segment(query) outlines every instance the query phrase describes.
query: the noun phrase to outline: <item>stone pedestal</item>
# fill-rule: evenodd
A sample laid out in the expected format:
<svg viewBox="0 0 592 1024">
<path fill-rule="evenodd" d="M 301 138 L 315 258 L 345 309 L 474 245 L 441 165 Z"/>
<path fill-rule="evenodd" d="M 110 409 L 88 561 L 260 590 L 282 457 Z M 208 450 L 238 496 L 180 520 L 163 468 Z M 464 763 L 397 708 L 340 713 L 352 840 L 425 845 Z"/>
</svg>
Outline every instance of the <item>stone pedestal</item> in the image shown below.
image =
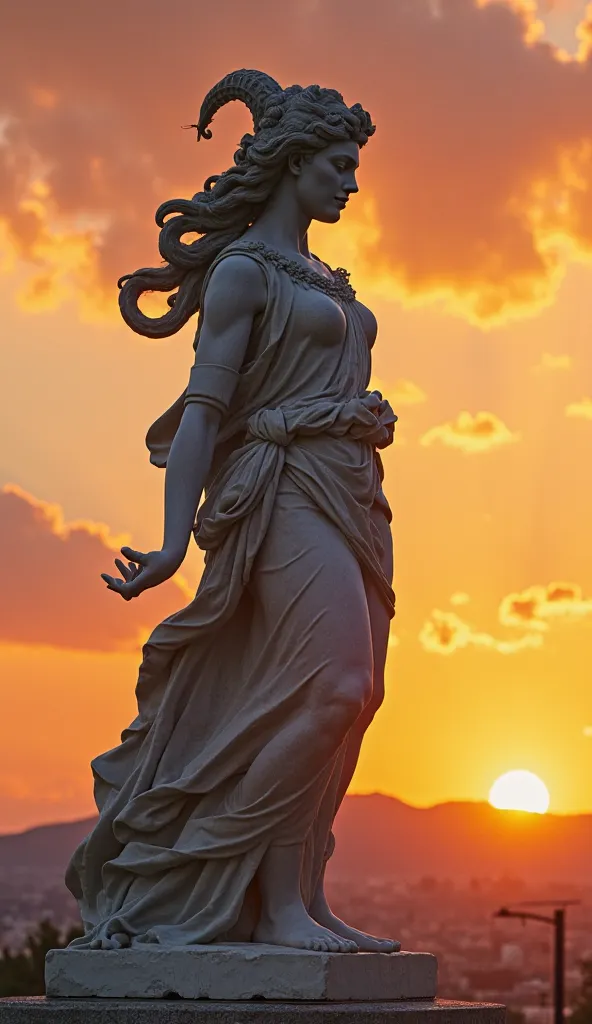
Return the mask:
<svg viewBox="0 0 592 1024">
<path fill-rule="evenodd" d="M 107 951 L 66 949 L 49 951 L 46 962 L 46 992 L 49 997 L 74 997 L 237 1000 L 358 1001 L 428 999 L 435 997 L 437 988 L 437 960 L 430 953 L 406 953 L 387 954 L 369 953 L 347 954 L 325 953 L 254 943 L 171 948 L 153 946 Z"/>
<path fill-rule="evenodd" d="M 495 1004 L 464 1003 L 439 1000 L 421 1000 L 397 1002 L 330 1003 L 244 1002 L 226 1003 L 210 1001 L 160 1000 L 144 1000 L 14 998 L 0 1000 L 0 1024 L 505 1024 L 505 1008 Z"/>
<path fill-rule="evenodd" d="M 54 950 L 48 954 L 46 968 L 47 998 L 0 998 L 0 1024 L 505 1024 L 505 1009 L 499 1005 L 464 1003 L 436 1000 L 437 959 L 426 953 L 372 954 L 329 954 L 249 943 L 164 949 L 157 946 L 114 951 Z"/>
</svg>

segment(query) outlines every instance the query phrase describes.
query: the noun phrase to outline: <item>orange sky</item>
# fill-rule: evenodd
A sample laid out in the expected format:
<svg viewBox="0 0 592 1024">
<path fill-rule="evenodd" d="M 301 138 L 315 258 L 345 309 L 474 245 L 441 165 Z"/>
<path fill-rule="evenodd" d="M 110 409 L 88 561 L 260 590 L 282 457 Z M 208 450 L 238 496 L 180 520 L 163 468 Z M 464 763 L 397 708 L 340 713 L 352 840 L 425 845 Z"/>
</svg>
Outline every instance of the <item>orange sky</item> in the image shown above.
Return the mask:
<svg viewBox="0 0 592 1024">
<path fill-rule="evenodd" d="M 199 10 L 190 0 L 146 1 L 101 10 L 61 0 L 47 7 L 24 0 L 5 14 L 0 49 L 0 390 L 0 566 L 0 832 L 93 813 L 89 759 L 113 744 L 133 713 L 139 641 L 159 619 L 181 605 L 199 577 L 200 555 L 191 552 L 180 579 L 127 605 L 104 592 L 98 573 L 108 570 L 121 534 L 144 550 L 160 543 L 163 474 L 149 466 L 143 439 L 147 427 L 184 387 L 192 356 L 193 323 L 172 339 L 152 343 L 133 334 L 118 317 L 116 278 L 159 262 L 154 211 L 163 199 L 194 194 L 208 175 L 229 166 L 234 143 L 248 127 L 248 114 L 236 104 L 217 115 L 213 141 L 199 145 L 180 125 L 195 121 L 201 98 L 216 79 L 237 66 L 261 67 L 284 83 L 320 81 L 369 108 L 379 128 L 362 156 L 361 192 L 339 226 L 314 231 L 316 253 L 350 269 L 355 286 L 380 319 L 374 374 L 399 415 L 397 444 L 386 453 L 387 492 L 394 511 L 397 611 L 389 657 L 387 700 L 367 739 L 353 790 L 381 790 L 422 806 L 447 799 L 483 799 L 496 776 L 512 768 L 528 768 L 546 780 L 555 812 L 592 811 L 592 478 L 588 469 L 592 445 L 592 60 L 592 4 L 564 0 L 537 5 L 526 1 L 480 3 L 460 0 L 299 0 L 290 6 L 258 0 L 255 15 L 236 0 L 226 3 L 223 35 L 213 5 Z"/>
</svg>

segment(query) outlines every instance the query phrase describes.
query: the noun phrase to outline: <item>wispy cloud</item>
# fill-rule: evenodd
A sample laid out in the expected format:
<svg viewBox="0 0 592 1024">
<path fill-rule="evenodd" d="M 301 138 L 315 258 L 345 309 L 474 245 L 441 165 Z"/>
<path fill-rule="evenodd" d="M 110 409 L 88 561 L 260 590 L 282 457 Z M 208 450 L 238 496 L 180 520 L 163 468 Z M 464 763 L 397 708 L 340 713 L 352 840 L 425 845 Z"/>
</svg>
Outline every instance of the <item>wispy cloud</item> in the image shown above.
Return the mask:
<svg viewBox="0 0 592 1024">
<path fill-rule="evenodd" d="M 504 625 L 525 627 L 538 632 L 548 631 L 550 620 L 579 620 L 592 614 L 592 598 L 584 598 L 582 587 L 577 584 L 568 582 L 552 582 L 546 585 L 533 585 L 521 591 L 512 593 L 504 597 L 499 606 L 499 621 Z"/>
<path fill-rule="evenodd" d="M 437 443 L 456 448 L 468 454 L 483 452 L 518 441 L 520 437 L 519 433 L 513 432 L 505 425 L 499 417 L 492 413 L 484 411 L 479 412 L 474 415 L 467 411 L 463 411 L 458 416 L 456 420 L 435 426 L 422 435 L 420 439 L 420 445 L 427 446 Z"/>
<path fill-rule="evenodd" d="M 409 406 L 424 403 L 427 399 L 426 393 L 416 384 L 410 380 L 402 379 L 398 379 L 395 384 L 392 393 L 393 399 L 397 406 Z"/>
<path fill-rule="evenodd" d="M 547 352 L 541 354 L 539 362 L 532 367 L 534 373 L 542 373 L 552 371 L 561 371 L 570 370 L 573 366 L 573 358 L 567 354 L 559 354 L 555 355 Z"/>
<path fill-rule="evenodd" d="M 500 638 L 479 629 L 460 618 L 456 612 L 434 609 L 420 631 L 419 640 L 426 651 L 442 654 L 450 654 L 472 646 L 495 651 L 502 654 L 513 654 L 525 649 L 540 648 L 552 622 L 580 621 L 584 618 L 592 615 L 592 598 L 585 597 L 581 586 L 567 582 L 552 582 L 546 585 L 535 585 L 507 595 L 501 600 L 498 611 L 498 618 L 501 626 L 521 629 L 522 635 L 514 639 Z M 465 604 L 469 599 L 465 593 L 457 593 L 451 597 L 451 603 L 458 605 Z"/>
<path fill-rule="evenodd" d="M 586 397 L 580 401 L 571 403 L 566 408 L 565 413 L 567 417 L 577 418 L 592 419 L 592 398 Z"/>
<path fill-rule="evenodd" d="M 488 633 L 476 630 L 455 613 L 434 609 L 430 617 L 424 624 L 419 634 L 419 641 L 427 652 L 449 655 L 472 646 L 494 651 L 501 654 L 514 654 L 525 649 L 540 647 L 542 643 L 542 637 L 534 633 L 527 633 L 517 639 L 509 640 L 497 638 Z"/>
</svg>

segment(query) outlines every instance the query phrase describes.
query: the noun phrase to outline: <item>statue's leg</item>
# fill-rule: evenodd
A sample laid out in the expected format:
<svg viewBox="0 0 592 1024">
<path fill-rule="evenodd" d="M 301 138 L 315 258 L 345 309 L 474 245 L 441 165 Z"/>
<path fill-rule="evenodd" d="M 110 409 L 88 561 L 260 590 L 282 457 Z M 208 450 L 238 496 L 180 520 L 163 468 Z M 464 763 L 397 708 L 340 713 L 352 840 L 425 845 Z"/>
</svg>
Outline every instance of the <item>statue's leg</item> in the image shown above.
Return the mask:
<svg viewBox="0 0 592 1024">
<path fill-rule="evenodd" d="M 349 787 L 356 768 L 364 735 L 381 705 L 384 697 L 384 674 L 391 620 L 385 607 L 374 587 L 368 586 L 367 591 L 368 608 L 370 616 L 374 664 L 372 697 L 351 729 L 342 771 L 337 790 L 335 805 L 336 814 Z M 362 951 L 394 952 L 400 947 L 399 943 L 389 939 L 381 939 L 350 927 L 332 913 L 325 892 L 325 873 L 327 861 L 325 861 L 311 904 L 311 915 L 319 922 L 345 937 L 352 938 Z M 381 534 L 384 552 L 382 562 L 383 569 L 388 579 L 392 581 L 393 569 L 392 539 L 389 525 L 380 510 L 373 512 L 374 521 Z"/>
<path fill-rule="evenodd" d="M 256 941 L 328 951 L 357 952 L 357 944 L 316 922 L 305 907 L 301 891 L 304 845 L 316 817 L 322 793 L 351 729 L 372 696 L 372 637 L 366 592 L 360 567 L 341 532 L 299 492 L 277 494 L 277 506 L 256 562 L 250 584 L 254 621 L 252 643 L 257 643 L 262 682 L 260 715 L 276 715 L 272 740 L 267 741 L 242 778 L 232 799 L 260 816 L 265 811 L 271 791 L 274 807 L 290 807 L 289 818 L 281 817 L 257 875 L 262 911 L 252 938 Z"/>
</svg>

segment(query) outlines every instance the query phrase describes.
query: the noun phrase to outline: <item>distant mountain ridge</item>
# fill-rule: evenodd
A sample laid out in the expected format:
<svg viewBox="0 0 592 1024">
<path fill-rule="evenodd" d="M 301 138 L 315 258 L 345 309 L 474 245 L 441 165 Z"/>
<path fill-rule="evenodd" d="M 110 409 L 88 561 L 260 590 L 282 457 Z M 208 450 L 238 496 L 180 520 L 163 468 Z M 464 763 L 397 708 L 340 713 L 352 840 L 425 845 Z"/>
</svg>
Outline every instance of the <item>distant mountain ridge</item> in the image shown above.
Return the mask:
<svg viewBox="0 0 592 1024">
<path fill-rule="evenodd" d="M 339 874 L 353 874 L 359 864 L 365 872 L 380 875 L 394 875 L 411 881 L 426 876 L 462 881 L 472 878 L 493 878 L 510 877 L 534 884 L 550 882 L 569 882 L 583 885 L 592 884 L 592 814 L 564 816 L 548 814 L 544 815 L 498 810 L 486 803 L 452 802 L 425 809 L 412 807 L 396 799 L 379 794 L 351 796 L 344 801 L 335 828 L 337 842 L 332 869 Z"/>
<path fill-rule="evenodd" d="M 93 817 L 89 819 L 38 826 L 20 833 L 12 833 L 8 835 L 0 835 L 0 874 L 17 871 L 46 873 L 52 875 L 63 873 L 71 854 L 83 838 L 87 835 L 97 819 Z"/>
<path fill-rule="evenodd" d="M 337 844 L 331 867 L 332 874 L 343 876 L 394 876 L 411 882 L 427 875 L 462 882 L 472 878 L 519 878 L 530 883 L 563 882 L 592 885 L 592 814 L 569 816 L 525 814 L 499 811 L 484 803 L 448 803 L 425 809 L 412 807 L 397 799 L 379 794 L 346 797 L 335 826 Z M 0 835 L 0 876 L 23 872 L 57 879 L 61 877 L 72 852 L 92 827 L 95 818 L 43 826 L 17 834 Z"/>
</svg>

